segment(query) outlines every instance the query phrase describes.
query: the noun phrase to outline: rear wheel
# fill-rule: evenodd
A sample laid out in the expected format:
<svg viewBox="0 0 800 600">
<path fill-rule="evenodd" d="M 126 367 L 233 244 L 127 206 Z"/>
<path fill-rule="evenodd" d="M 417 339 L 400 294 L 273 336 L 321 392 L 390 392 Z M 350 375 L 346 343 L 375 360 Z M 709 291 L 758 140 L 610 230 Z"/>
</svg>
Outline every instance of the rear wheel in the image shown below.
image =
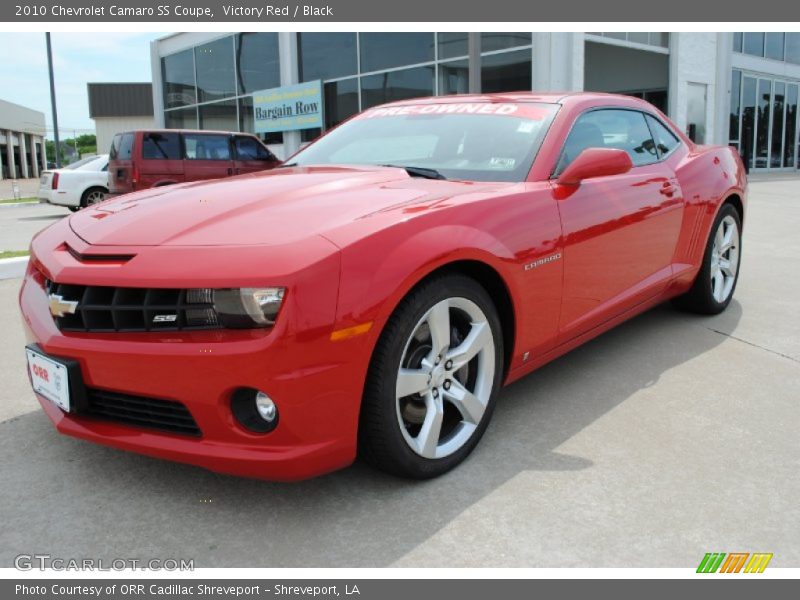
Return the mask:
<svg viewBox="0 0 800 600">
<path fill-rule="evenodd" d="M 684 309 L 703 314 L 717 314 L 725 310 L 732 298 L 738 280 L 741 250 L 741 217 L 732 204 L 724 204 L 720 210 L 714 222 L 706 247 L 702 265 L 692 288 L 684 295 L 675 299 L 675 304 Z"/>
<path fill-rule="evenodd" d="M 105 199 L 108 192 L 104 188 L 96 187 L 86 189 L 81 199 L 81 207 L 86 207 L 101 202 Z"/>
<path fill-rule="evenodd" d="M 490 420 L 496 393 L 500 386 L 503 367 L 502 333 L 497 312 L 487 292 L 473 280 L 459 275 L 447 275 L 430 280 L 411 293 L 400 305 L 388 322 L 376 348 L 366 383 L 359 430 L 359 455 L 369 463 L 387 472 L 413 478 L 428 478 L 440 475 L 463 461 L 480 440 Z"/>
</svg>

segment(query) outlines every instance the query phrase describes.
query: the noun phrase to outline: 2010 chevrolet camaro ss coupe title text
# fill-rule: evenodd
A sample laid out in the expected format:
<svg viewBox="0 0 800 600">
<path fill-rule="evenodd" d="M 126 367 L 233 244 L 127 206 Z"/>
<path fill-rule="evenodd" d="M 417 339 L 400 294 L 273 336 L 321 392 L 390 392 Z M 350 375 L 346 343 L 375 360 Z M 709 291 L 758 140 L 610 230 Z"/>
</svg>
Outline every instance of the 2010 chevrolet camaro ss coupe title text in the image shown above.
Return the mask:
<svg viewBox="0 0 800 600">
<path fill-rule="evenodd" d="M 307 147 L 276 170 L 211 182 L 182 184 L 130 194 L 84 209 L 41 232 L 32 242 L 30 264 L 20 293 L 30 378 L 41 405 L 60 432 L 102 444 L 238 475 L 289 480 L 306 478 L 344 467 L 358 456 L 390 473 L 419 478 L 437 476 L 464 460 L 485 432 L 500 388 L 619 323 L 667 299 L 696 312 L 711 314 L 724 310 L 732 298 L 738 275 L 746 181 L 742 163 L 731 148 L 694 145 L 660 112 L 641 100 L 609 94 L 519 94 L 414 99 L 366 110 Z"/>
</svg>

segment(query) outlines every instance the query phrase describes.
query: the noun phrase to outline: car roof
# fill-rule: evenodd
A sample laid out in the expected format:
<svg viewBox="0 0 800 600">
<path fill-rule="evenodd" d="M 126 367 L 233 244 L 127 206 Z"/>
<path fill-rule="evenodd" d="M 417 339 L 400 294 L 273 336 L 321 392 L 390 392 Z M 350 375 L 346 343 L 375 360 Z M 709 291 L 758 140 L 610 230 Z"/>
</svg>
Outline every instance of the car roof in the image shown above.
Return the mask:
<svg viewBox="0 0 800 600">
<path fill-rule="evenodd" d="M 643 100 L 631 96 L 599 92 L 514 92 L 483 94 L 463 94 L 418 98 L 396 101 L 381 106 L 396 106 L 428 104 L 477 103 L 508 103 L 531 102 L 561 104 L 610 104 L 639 105 L 643 107 L 652 106 Z"/>
<path fill-rule="evenodd" d="M 143 132 L 144 133 L 178 133 L 201 134 L 235 135 L 242 135 L 253 136 L 254 134 L 246 132 L 240 132 L 220 130 L 183 129 L 153 128 L 148 128 L 144 129 L 132 130 L 129 131 L 121 132 L 122 134 Z"/>
</svg>

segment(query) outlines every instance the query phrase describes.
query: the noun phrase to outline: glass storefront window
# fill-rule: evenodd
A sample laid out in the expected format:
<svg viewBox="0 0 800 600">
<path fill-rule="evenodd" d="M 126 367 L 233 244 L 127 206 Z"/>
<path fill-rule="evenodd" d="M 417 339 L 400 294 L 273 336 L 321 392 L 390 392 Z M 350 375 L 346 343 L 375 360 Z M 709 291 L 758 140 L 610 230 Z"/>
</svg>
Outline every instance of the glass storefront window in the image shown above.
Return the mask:
<svg viewBox="0 0 800 600">
<path fill-rule="evenodd" d="M 784 49 L 785 33 L 766 33 L 765 52 L 765 56 L 768 58 L 783 61 L 784 59 Z"/>
<path fill-rule="evenodd" d="M 512 33 L 498 32 L 490 32 L 488 33 L 481 33 L 481 52 L 488 52 L 502 50 L 522 46 L 531 45 L 532 41 L 532 33 L 528 32 L 516 32 Z"/>
<path fill-rule="evenodd" d="M 532 54 L 530 49 L 496 54 L 482 57 L 481 66 L 481 88 L 484 93 L 490 93 L 512 91 L 530 91 L 532 87 Z"/>
<path fill-rule="evenodd" d="M 792 84 L 787 85 L 786 103 L 785 142 L 782 167 L 789 167 L 795 166 L 795 152 L 799 144 L 797 124 L 798 120 L 798 85 Z"/>
<path fill-rule="evenodd" d="M 469 89 L 469 71 L 468 60 L 464 59 L 439 64 L 439 87 L 438 91 L 439 95 L 461 94 L 468 93 Z"/>
<path fill-rule="evenodd" d="M 164 106 L 168 109 L 197 103 L 195 84 L 194 63 L 192 51 L 188 50 L 161 58 L 162 77 L 164 92 Z"/>
<path fill-rule="evenodd" d="M 800 64 L 800 33 L 795 32 L 793 33 L 787 33 L 786 42 L 786 61 L 796 64 Z"/>
<path fill-rule="evenodd" d="M 234 53 L 233 44 L 233 37 L 226 37 L 203 45 L 195 47 L 195 65 L 197 76 L 198 102 L 212 101 L 236 95 L 235 86 L 235 76 L 233 62 Z"/>
<path fill-rule="evenodd" d="M 165 111 L 165 127 L 168 129 L 197 129 L 197 112 L 195 107 L 187 108 Z"/>
<path fill-rule="evenodd" d="M 237 108 L 237 101 L 234 99 L 198 106 L 199 116 L 199 128 L 209 130 L 238 131 Z"/>
<path fill-rule="evenodd" d="M 743 42 L 744 53 L 759 56 L 764 56 L 764 42 L 765 36 L 764 32 L 748 32 L 744 34 L 744 44 Z"/>
<path fill-rule="evenodd" d="M 755 132 L 757 83 L 756 78 L 744 76 L 742 84 L 742 114 L 740 146 L 740 152 L 746 165 L 751 169 L 753 166 L 753 145 Z"/>
<path fill-rule="evenodd" d="M 445 59 L 468 56 L 468 33 L 459 33 L 441 32 L 437 34 L 438 46 L 438 59 Z"/>
<path fill-rule="evenodd" d="M 730 111 L 729 137 L 729 141 L 735 143 L 739 141 L 739 118 L 741 107 L 741 71 L 733 70 L 732 73 L 731 90 Z"/>
<path fill-rule="evenodd" d="M 771 80 L 763 79 L 758 80 L 757 107 L 756 139 L 755 144 L 755 168 L 760 168 L 769 167 L 768 163 L 769 145 L 768 147 L 771 105 Z"/>
<path fill-rule="evenodd" d="M 239 131 L 249 133 L 255 133 L 253 103 L 252 96 L 245 96 L 238 99 L 239 105 Z M 278 132 L 279 133 L 258 134 L 266 144 L 283 144 L 283 134 Z"/>
<path fill-rule="evenodd" d="M 358 112 L 358 78 L 354 78 L 332 82 L 324 83 L 325 121 L 326 128 L 332 128 L 351 116 Z"/>
<path fill-rule="evenodd" d="M 277 33 L 238 33 L 236 37 L 236 59 L 239 93 L 244 94 L 280 86 L 280 73 L 278 39 Z"/>
<path fill-rule="evenodd" d="M 434 61 L 434 33 L 360 33 L 361 73 Z"/>
<path fill-rule="evenodd" d="M 427 66 L 366 76 L 361 78 L 362 110 L 384 103 L 399 100 L 433 95 L 434 71 L 433 66 Z"/>
<path fill-rule="evenodd" d="M 743 33 L 739 32 L 733 34 L 733 48 L 734 52 L 742 52 L 743 40 Z"/>
<path fill-rule="evenodd" d="M 324 80 L 355 75 L 357 71 L 356 33 L 298 33 L 298 53 L 300 77 L 301 82 L 318 80 Z"/>
<path fill-rule="evenodd" d="M 783 121 L 784 117 L 785 89 L 785 82 L 774 82 L 772 109 L 773 114 L 772 125 L 771 152 L 770 159 L 770 167 L 775 168 L 780 168 L 782 163 L 782 154 L 784 127 Z"/>
</svg>

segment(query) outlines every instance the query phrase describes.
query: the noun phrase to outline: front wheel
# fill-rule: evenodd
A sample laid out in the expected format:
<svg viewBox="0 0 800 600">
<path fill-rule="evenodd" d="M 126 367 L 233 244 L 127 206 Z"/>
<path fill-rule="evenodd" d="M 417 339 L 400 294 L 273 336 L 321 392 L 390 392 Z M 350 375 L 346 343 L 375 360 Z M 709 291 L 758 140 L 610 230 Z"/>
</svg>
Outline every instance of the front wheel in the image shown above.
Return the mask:
<svg viewBox="0 0 800 600">
<path fill-rule="evenodd" d="M 387 324 L 376 347 L 366 382 L 359 429 L 359 455 L 370 464 L 393 474 L 420 479 L 435 477 L 451 469 L 464 460 L 477 444 L 488 425 L 503 373 L 503 342 L 499 317 L 489 294 L 475 280 L 459 275 L 445 275 L 424 283 L 403 300 Z"/>
<path fill-rule="evenodd" d="M 691 289 L 686 294 L 675 299 L 675 303 L 682 308 L 702 314 L 718 314 L 726 309 L 732 298 L 738 280 L 741 252 L 741 217 L 733 205 L 725 203 L 720 210 L 715 220 L 707 243 L 701 268 Z"/>
</svg>

